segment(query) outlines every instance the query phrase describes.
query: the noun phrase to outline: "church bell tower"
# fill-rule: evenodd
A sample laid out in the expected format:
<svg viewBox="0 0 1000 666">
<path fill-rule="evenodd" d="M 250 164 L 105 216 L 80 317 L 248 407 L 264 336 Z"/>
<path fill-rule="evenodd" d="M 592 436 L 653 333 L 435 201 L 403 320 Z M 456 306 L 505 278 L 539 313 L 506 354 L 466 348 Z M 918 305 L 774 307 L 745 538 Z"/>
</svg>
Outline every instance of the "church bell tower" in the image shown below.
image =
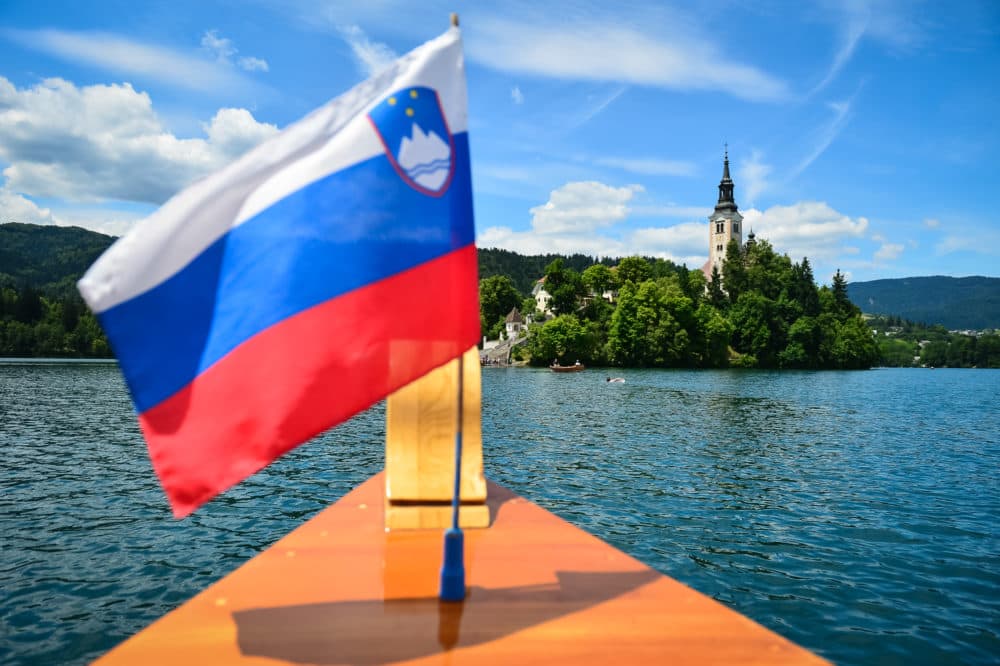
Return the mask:
<svg viewBox="0 0 1000 666">
<path fill-rule="evenodd" d="M 734 184 L 730 175 L 728 156 L 728 147 L 726 147 L 724 158 L 724 165 L 722 177 L 719 186 L 719 197 L 713 213 L 709 217 L 709 259 L 706 265 L 706 276 L 710 278 L 713 267 L 718 269 L 721 276 L 723 262 L 726 254 L 726 248 L 730 240 L 735 239 L 742 247 L 742 217 L 737 208 L 734 198 Z"/>
</svg>

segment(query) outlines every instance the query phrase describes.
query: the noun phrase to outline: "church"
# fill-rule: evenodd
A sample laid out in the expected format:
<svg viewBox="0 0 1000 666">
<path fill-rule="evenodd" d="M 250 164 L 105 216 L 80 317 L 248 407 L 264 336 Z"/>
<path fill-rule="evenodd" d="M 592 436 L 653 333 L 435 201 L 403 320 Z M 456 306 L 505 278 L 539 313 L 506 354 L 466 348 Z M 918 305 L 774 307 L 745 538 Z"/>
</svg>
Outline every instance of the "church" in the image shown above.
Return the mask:
<svg viewBox="0 0 1000 666">
<path fill-rule="evenodd" d="M 713 213 L 709 217 L 709 255 L 708 259 L 701 269 L 708 281 L 712 278 L 713 268 L 717 269 L 720 275 L 726 254 L 726 248 L 730 240 L 736 240 L 742 247 L 742 216 L 739 212 L 734 197 L 734 183 L 730 175 L 728 155 L 728 148 L 725 150 L 722 178 L 719 185 L 719 197 Z M 753 241 L 754 236 L 752 230 L 748 237 L 748 241 Z"/>
</svg>

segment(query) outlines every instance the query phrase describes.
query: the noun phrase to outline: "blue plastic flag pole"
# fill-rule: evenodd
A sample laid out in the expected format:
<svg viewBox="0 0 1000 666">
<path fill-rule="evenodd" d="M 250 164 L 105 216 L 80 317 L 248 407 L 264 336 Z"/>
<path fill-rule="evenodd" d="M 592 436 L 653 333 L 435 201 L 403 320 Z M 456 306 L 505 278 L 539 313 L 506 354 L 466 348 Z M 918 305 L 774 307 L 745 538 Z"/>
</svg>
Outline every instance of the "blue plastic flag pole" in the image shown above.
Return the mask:
<svg viewBox="0 0 1000 666">
<path fill-rule="evenodd" d="M 462 453 L 463 410 L 464 378 L 463 355 L 458 356 L 457 426 L 455 444 L 455 464 L 454 489 L 452 503 L 452 526 L 444 533 L 444 562 L 441 570 L 440 591 L 439 597 L 441 601 L 458 602 L 465 600 L 464 535 L 459 526 L 459 517 Z"/>
</svg>

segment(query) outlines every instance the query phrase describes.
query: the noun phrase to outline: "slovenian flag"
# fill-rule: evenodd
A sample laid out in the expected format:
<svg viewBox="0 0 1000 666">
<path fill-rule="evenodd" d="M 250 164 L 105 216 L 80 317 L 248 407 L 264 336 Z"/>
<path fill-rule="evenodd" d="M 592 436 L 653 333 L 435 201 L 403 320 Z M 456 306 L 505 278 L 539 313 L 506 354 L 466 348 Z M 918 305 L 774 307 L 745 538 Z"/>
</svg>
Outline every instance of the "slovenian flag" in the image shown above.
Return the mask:
<svg viewBox="0 0 1000 666">
<path fill-rule="evenodd" d="M 343 421 L 475 345 L 480 334 L 464 68 L 458 27 L 397 60 L 390 68 L 315 111 L 221 171 L 185 189 L 107 250 L 79 282 L 79 289 L 105 329 L 131 393 L 155 470 L 179 518 L 302 442 Z"/>
</svg>

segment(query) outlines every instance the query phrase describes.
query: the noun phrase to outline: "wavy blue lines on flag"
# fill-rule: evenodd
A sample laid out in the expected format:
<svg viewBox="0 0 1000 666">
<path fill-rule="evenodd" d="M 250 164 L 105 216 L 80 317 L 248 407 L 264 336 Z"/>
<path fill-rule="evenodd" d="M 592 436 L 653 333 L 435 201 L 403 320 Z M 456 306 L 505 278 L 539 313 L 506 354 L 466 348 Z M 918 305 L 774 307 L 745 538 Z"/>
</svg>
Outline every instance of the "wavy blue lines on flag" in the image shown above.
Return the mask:
<svg viewBox="0 0 1000 666">
<path fill-rule="evenodd" d="M 80 290 L 106 330 L 135 403 L 155 469 L 177 515 L 182 516 L 303 441 L 340 422 L 475 345 L 480 334 L 464 75 L 459 30 L 455 28 L 406 55 L 380 74 L 304 118 L 221 171 L 179 193 L 106 252 L 79 282 Z"/>
</svg>

